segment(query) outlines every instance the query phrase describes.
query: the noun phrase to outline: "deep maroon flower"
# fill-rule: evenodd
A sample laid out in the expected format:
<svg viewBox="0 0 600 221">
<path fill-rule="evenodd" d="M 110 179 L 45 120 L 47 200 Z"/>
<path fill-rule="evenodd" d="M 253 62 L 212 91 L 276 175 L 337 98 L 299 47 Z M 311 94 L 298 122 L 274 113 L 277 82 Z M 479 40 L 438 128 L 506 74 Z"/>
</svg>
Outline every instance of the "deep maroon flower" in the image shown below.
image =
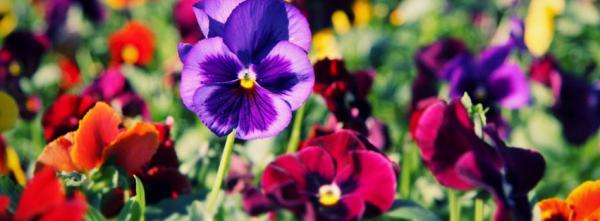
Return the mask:
<svg viewBox="0 0 600 221">
<path fill-rule="evenodd" d="M 592 136 L 597 132 L 600 125 L 600 84 L 590 84 L 588 80 L 562 71 L 552 56 L 547 56 L 533 63 L 530 73 L 532 79 L 543 84 L 551 89 L 555 97 L 555 102 L 551 110 L 556 117 L 562 124 L 562 132 L 569 143 L 579 145 L 583 144 Z"/>
<path fill-rule="evenodd" d="M 58 97 L 54 103 L 47 109 L 42 118 L 42 124 L 44 131 L 44 136 L 46 141 L 49 142 L 71 131 L 74 131 L 78 128 L 79 122 L 87 112 L 87 111 L 93 107 L 97 100 L 89 96 L 81 96 L 65 94 Z"/>
<path fill-rule="evenodd" d="M 115 67 L 109 69 L 104 72 L 90 85 L 83 90 L 82 94 L 84 95 L 93 97 L 97 99 L 120 107 L 122 114 L 125 116 L 131 117 L 140 116 L 145 119 L 150 119 L 150 114 L 149 109 L 144 99 L 134 91 L 129 82 L 121 72 L 119 68 Z"/>
<path fill-rule="evenodd" d="M 196 19 L 193 8 L 193 5 L 199 1 L 195 0 L 178 0 L 175 4 L 173 10 L 173 15 L 175 24 L 179 31 L 181 37 L 181 41 L 183 42 L 192 44 L 204 38 Z"/>
<path fill-rule="evenodd" d="M 316 82 L 313 90 L 324 98 L 328 108 L 335 118 L 336 121 L 342 123 L 343 128 L 354 130 L 366 136 L 375 137 L 387 134 L 385 126 L 378 123 L 382 123 L 371 116 L 371 108 L 367 96 L 372 86 L 376 72 L 372 70 L 359 71 L 351 73 L 347 70 L 342 60 L 335 60 L 325 59 L 317 62 L 314 66 L 316 77 Z M 377 143 L 382 149 L 388 145 L 385 137 L 379 137 L 384 139 Z"/>
<path fill-rule="evenodd" d="M 40 64 L 42 58 L 48 47 L 48 40 L 44 37 L 28 31 L 24 31 L 15 31 L 8 35 L 4 40 L 3 46 L 0 50 L 0 84 L 11 78 L 30 77 L 36 72 Z"/>
<path fill-rule="evenodd" d="M 434 42 L 420 49 L 415 56 L 415 62 L 417 69 L 417 75 L 413 83 L 410 114 L 417 108 L 419 102 L 430 97 L 437 97 L 439 80 L 448 78 L 448 76 L 443 76 L 446 65 L 456 57 L 467 52 L 463 42 L 459 40 L 451 38 L 445 38 Z"/>
<path fill-rule="evenodd" d="M 520 148 L 508 147 L 502 142 L 494 130 L 486 127 L 486 134 L 494 141 L 492 146 L 478 137 L 475 133 L 473 125 L 465 108 L 459 100 L 454 100 L 448 104 L 439 100 L 431 103 L 421 111 L 413 130 L 413 136 L 421 151 L 422 160 L 440 184 L 452 188 L 460 190 L 470 190 L 476 188 L 481 188 L 492 193 L 497 205 L 495 220 L 531 220 L 531 210 L 526 194 L 539 182 L 543 175 L 545 167 L 544 158 L 536 151 Z"/>
<path fill-rule="evenodd" d="M 206 0 L 194 6 L 201 29 L 208 38 L 193 45 L 179 44 L 180 57 L 184 63 L 180 92 L 183 102 L 187 108 L 197 114 L 201 121 L 218 136 L 223 136 L 236 129 L 236 137 L 242 139 L 251 139 L 274 136 L 287 127 L 291 118 L 291 112 L 301 106 L 310 94 L 314 81 L 314 74 L 306 52 L 310 45 L 310 34 L 305 19 L 300 12 L 288 3 L 277 0 L 252 0 L 242 1 Z"/>
<path fill-rule="evenodd" d="M 279 156 L 267 166 L 262 177 L 262 188 L 265 193 L 280 206 L 291 210 L 297 215 L 306 219 L 329 220 L 351 220 L 376 216 L 390 209 L 394 200 L 396 185 L 395 165 L 382 154 L 378 152 L 368 150 L 363 141 L 357 138 L 352 131 L 343 130 L 331 135 L 317 138 L 308 142 L 298 153 Z"/>
<path fill-rule="evenodd" d="M 173 140 L 170 135 L 170 132 L 172 121 L 168 119 L 166 124 L 154 124 L 154 125 L 159 133 L 159 139 L 160 143 L 158 149 L 151 159 L 150 162 L 143 166 L 141 172 L 137 173 L 144 185 L 146 195 L 146 199 L 149 204 L 153 204 L 158 202 L 163 199 L 177 199 L 180 195 L 190 193 L 192 189 L 191 183 L 186 177 L 178 171 L 179 163 L 175 150 L 175 145 Z"/>
</svg>

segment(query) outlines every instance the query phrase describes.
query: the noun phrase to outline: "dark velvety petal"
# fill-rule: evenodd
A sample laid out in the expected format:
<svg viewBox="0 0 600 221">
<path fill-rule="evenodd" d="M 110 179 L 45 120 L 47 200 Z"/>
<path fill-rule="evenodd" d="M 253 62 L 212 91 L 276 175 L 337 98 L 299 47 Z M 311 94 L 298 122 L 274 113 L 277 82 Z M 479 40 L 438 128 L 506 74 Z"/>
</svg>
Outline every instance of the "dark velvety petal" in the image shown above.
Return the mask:
<svg viewBox="0 0 600 221">
<path fill-rule="evenodd" d="M 31 77 L 37 70 L 41 62 L 43 56 L 49 45 L 48 39 L 46 38 L 27 31 L 13 31 L 4 39 L 2 51 L 7 51 L 11 55 L 12 59 L 20 65 L 20 73 L 16 74 L 27 77 Z"/>
<path fill-rule="evenodd" d="M 145 101 L 143 97 L 134 92 L 126 92 L 115 99 L 111 102 L 113 105 L 117 105 L 121 107 L 121 111 L 124 116 L 131 117 L 141 116 L 143 119 L 148 120 L 150 119 L 150 113 L 149 108 Z"/>
<path fill-rule="evenodd" d="M 457 56 L 465 52 L 466 48 L 463 42 L 456 39 L 448 38 L 439 40 L 419 50 L 415 56 L 415 62 L 419 73 L 424 74 L 428 76 L 433 78 L 450 79 L 451 77 L 448 72 L 447 74 L 442 71 L 445 65 L 452 60 Z"/>
<path fill-rule="evenodd" d="M 194 110 L 198 108 L 194 102 L 194 96 L 198 90 L 206 85 L 220 84 L 237 80 L 237 73 L 242 70 L 242 66 L 233 53 L 232 54 L 223 43 L 222 38 L 208 38 L 197 43 L 189 51 L 185 57 L 180 89 L 181 98 L 188 109 Z"/>
<path fill-rule="evenodd" d="M 146 194 L 146 200 L 149 204 L 153 204 L 165 199 L 177 199 L 181 195 L 191 193 L 192 187 L 190 181 L 175 168 L 159 167 L 154 167 L 139 175 L 142 182 L 143 182 Z"/>
<path fill-rule="evenodd" d="M 279 42 L 259 64 L 250 66 L 257 75 L 257 81 L 259 85 L 268 90 L 282 99 L 289 103 L 292 110 L 299 108 L 310 95 L 315 81 L 314 72 L 311 64 L 305 52 L 295 45 L 288 42 Z"/>
<path fill-rule="evenodd" d="M 257 216 L 273 210 L 275 206 L 271 200 L 257 188 L 253 186 L 245 189 L 243 193 L 242 198 L 243 207 L 245 212 L 252 216 Z"/>
<path fill-rule="evenodd" d="M 257 63 L 263 59 L 279 41 L 284 41 L 289 39 L 287 14 L 284 2 L 279 0 L 247 0 L 234 9 L 225 24 L 223 34 L 224 42 L 238 57 L 244 64 Z"/>
<path fill-rule="evenodd" d="M 425 164 L 441 184 L 445 186 L 461 190 L 467 190 L 473 188 L 472 184 L 462 179 L 455 169 L 455 165 L 462 155 L 472 149 L 485 147 L 485 143 L 478 138 L 474 133 L 473 126 L 466 110 L 458 100 L 453 100 L 450 104 L 446 105 L 443 101 L 439 101 L 431 105 L 423 111 L 414 130 L 414 138 L 420 149 L 422 158 Z"/>
<path fill-rule="evenodd" d="M 489 77 L 487 83 L 490 95 L 500 106 L 511 109 L 519 108 L 528 105 L 531 97 L 529 89 L 529 83 L 524 73 L 517 64 L 509 63 L 508 62 L 503 64 L 492 72 Z"/>
<path fill-rule="evenodd" d="M 318 61 L 314 64 L 315 80 L 314 91 L 317 93 L 324 94 L 327 89 L 331 86 L 333 82 L 337 81 L 342 82 L 348 82 L 350 78 L 349 72 L 346 68 L 343 60 L 331 60 L 328 58 L 323 59 Z"/>
<path fill-rule="evenodd" d="M 213 132 L 219 136 L 225 136 L 238 126 L 241 108 L 244 101 L 245 92 L 238 88 L 237 85 L 226 84 L 224 85 L 205 85 L 198 89 L 193 96 L 188 107 L 198 116 L 205 126 L 206 126 Z M 182 81 L 182 89 L 185 81 Z"/>
<path fill-rule="evenodd" d="M 547 55 L 542 58 L 534 60 L 532 64 L 530 69 L 529 74 L 532 80 L 542 84 L 546 86 L 551 86 L 551 76 L 559 73 L 558 69 L 557 62 L 554 57 L 550 55 Z"/>
<path fill-rule="evenodd" d="M 58 97 L 54 103 L 47 109 L 42 118 L 42 125 L 44 129 L 44 138 L 49 142 L 65 134 L 78 128 L 78 122 L 89 109 L 94 105 L 96 100 L 88 96 L 78 96 L 65 94 Z"/>
<path fill-rule="evenodd" d="M 362 100 L 367 99 L 367 97 L 370 91 L 374 81 L 376 73 L 375 70 L 369 69 L 370 70 L 359 71 L 352 74 L 352 78 L 354 93 L 357 98 L 356 99 Z"/>
<path fill-rule="evenodd" d="M 411 91 L 411 107 L 409 113 L 413 113 L 418 110 L 421 102 L 427 100 L 430 98 L 436 98 L 438 94 L 438 82 L 437 77 L 433 77 L 429 75 L 418 73 L 414 81 Z"/>
<path fill-rule="evenodd" d="M 360 195 L 352 193 L 353 194 L 343 195 L 338 203 L 332 206 L 328 207 L 322 207 L 318 208 L 318 220 L 361 220 L 366 209 L 365 202 Z"/>
<path fill-rule="evenodd" d="M 195 15 L 199 26 L 204 36 L 209 37 L 222 36 L 223 32 L 223 27 L 231 13 L 239 4 L 246 0 L 202 0 L 193 5 L 193 10 Z"/>
<path fill-rule="evenodd" d="M 360 197 L 365 203 L 365 217 L 370 217 L 378 215 L 390 209 L 393 203 L 397 186 L 395 172 L 392 163 L 382 155 L 378 153 L 370 151 L 354 151 L 352 155 L 353 160 L 347 164 L 337 164 L 342 168 L 338 173 L 334 182 L 341 188 L 342 194 L 351 194 Z"/>
<path fill-rule="evenodd" d="M 236 137 L 242 139 L 254 139 L 275 136 L 287 127 L 291 119 L 291 113 L 290 104 L 267 90 L 258 86 L 252 91 L 243 90 L 240 96 L 243 97 L 240 104 L 239 115 L 239 124 L 238 122 Z"/>
<path fill-rule="evenodd" d="M 476 67 L 476 62 L 473 57 L 469 54 L 462 54 L 456 58 L 445 67 L 444 72 L 448 72 L 444 75 L 450 76 L 449 81 L 449 94 L 450 98 L 461 98 L 465 92 L 469 92 L 472 99 L 478 101 L 485 97 L 485 94 L 480 95 L 479 91 L 480 92 L 485 92 L 485 90 L 480 73 Z"/>
<path fill-rule="evenodd" d="M 584 144 L 592 135 L 594 135 L 600 126 L 600 104 L 599 100 L 600 94 L 596 92 L 585 80 L 566 74 L 561 74 L 559 81 L 560 88 L 555 105 L 551 108 L 553 113 L 562 124 L 562 131 L 567 141 L 570 143 L 578 145 Z"/>
<path fill-rule="evenodd" d="M 96 24 L 104 20 L 105 16 L 105 12 L 103 7 L 101 3 L 97 0 L 77 0 L 82 9 L 83 12 L 86 17 Z"/>
</svg>

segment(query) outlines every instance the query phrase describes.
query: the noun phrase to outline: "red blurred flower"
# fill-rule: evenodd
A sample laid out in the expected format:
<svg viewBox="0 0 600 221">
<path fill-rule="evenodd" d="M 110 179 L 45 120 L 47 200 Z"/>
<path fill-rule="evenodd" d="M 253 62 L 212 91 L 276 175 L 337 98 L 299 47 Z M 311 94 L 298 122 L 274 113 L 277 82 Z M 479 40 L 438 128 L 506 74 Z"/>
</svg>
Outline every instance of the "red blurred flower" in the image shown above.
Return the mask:
<svg viewBox="0 0 600 221">
<path fill-rule="evenodd" d="M 62 76 L 61 80 L 59 84 L 61 91 L 64 91 L 74 87 L 75 86 L 81 82 L 81 76 L 79 68 L 75 62 L 69 59 L 65 58 L 60 58 L 58 62 L 59 67 L 61 70 Z"/>
<path fill-rule="evenodd" d="M 85 95 L 81 96 L 65 94 L 58 97 L 54 103 L 47 109 L 42 118 L 42 124 L 44 131 L 44 138 L 49 142 L 71 131 L 75 131 L 78 127 L 80 118 L 81 120 L 90 108 L 91 109 L 96 102 L 94 98 Z"/>
<path fill-rule="evenodd" d="M 12 219 L 17 221 L 34 220 L 83 220 L 87 209 L 87 204 L 84 195 L 80 192 L 76 191 L 70 195 L 66 193 L 62 185 L 56 177 L 55 172 L 52 168 L 46 168 L 36 173 L 33 178 L 25 187 L 21 195 L 20 199 Z"/>
<path fill-rule="evenodd" d="M 135 65 L 146 65 L 150 63 L 153 56 L 155 45 L 153 34 L 150 29 L 141 23 L 136 21 L 130 21 L 120 30 L 112 34 L 109 38 L 109 47 L 111 58 L 111 64 L 116 65 L 124 63 Z"/>
</svg>

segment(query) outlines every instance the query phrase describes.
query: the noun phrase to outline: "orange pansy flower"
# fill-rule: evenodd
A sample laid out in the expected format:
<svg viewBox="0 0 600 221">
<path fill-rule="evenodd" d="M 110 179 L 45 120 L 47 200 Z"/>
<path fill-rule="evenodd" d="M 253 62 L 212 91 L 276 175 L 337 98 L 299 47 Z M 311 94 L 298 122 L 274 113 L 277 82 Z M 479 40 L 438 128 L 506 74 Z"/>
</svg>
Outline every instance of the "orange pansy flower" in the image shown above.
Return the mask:
<svg viewBox="0 0 600 221">
<path fill-rule="evenodd" d="M 145 65 L 149 64 L 153 56 L 153 52 L 155 47 L 154 37 L 150 29 L 141 23 L 136 21 L 130 21 L 120 30 L 112 34 L 109 38 L 109 48 L 111 59 L 111 64 L 114 65 L 125 63 L 133 65 Z"/>
<path fill-rule="evenodd" d="M 548 199 L 541 201 L 536 205 L 536 209 L 540 211 L 540 220 L 545 221 L 575 221 L 600 220 L 600 180 L 596 181 L 587 181 L 575 188 L 568 196 L 566 200 L 563 200 L 555 198 Z"/>
<path fill-rule="evenodd" d="M 159 135 L 158 131 L 153 124 L 141 122 L 128 129 L 120 129 L 121 118 L 104 102 L 98 102 L 93 108 L 89 110 L 80 122 L 77 130 L 58 138 L 46 146 L 44 150 L 38 159 L 38 164 L 52 166 L 58 170 L 63 171 L 88 171 L 100 167 L 105 162 L 110 159 L 117 165 L 126 171 L 131 174 L 137 170 L 151 159 L 158 148 L 159 144 Z"/>
</svg>

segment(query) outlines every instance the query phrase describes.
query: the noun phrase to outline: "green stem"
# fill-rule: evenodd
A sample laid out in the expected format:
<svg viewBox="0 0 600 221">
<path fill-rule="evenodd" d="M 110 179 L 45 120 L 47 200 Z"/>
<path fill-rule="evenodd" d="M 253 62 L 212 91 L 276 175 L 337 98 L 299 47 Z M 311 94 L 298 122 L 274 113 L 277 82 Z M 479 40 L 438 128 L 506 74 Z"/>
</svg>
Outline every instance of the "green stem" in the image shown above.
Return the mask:
<svg viewBox="0 0 600 221">
<path fill-rule="evenodd" d="M 234 145 L 236 130 L 235 132 L 235 128 L 227 137 L 223 151 L 220 161 L 216 179 L 214 180 L 211 191 L 207 199 L 206 206 L 207 204 L 207 211 L 211 217 L 216 213 L 216 209 L 218 208 L 217 201 L 223 181 L 227 172 L 229 165 L 230 158 L 233 148 L 233 143 Z"/>
<path fill-rule="evenodd" d="M 297 150 L 300 139 L 301 128 L 304 116 L 305 109 L 305 105 L 302 105 L 296 112 L 293 124 L 292 131 L 290 135 L 290 138 L 287 147 L 287 153 L 292 153 L 296 151 Z"/>
<path fill-rule="evenodd" d="M 460 219 L 460 212 L 461 208 L 459 200 L 458 200 L 456 191 L 452 190 L 453 189 L 448 189 L 448 196 L 450 215 L 450 221 L 459 221 Z"/>
<path fill-rule="evenodd" d="M 412 159 L 411 154 L 412 149 L 414 149 L 412 145 L 409 145 L 404 148 L 403 147 L 402 164 L 400 183 L 400 192 L 402 197 L 408 199 L 409 197 L 410 190 L 411 168 L 412 164 L 411 159 Z"/>
<path fill-rule="evenodd" d="M 474 217 L 474 221 L 483 221 L 484 211 L 484 203 L 482 198 L 478 197 L 476 197 L 475 200 L 475 208 Z"/>
</svg>

